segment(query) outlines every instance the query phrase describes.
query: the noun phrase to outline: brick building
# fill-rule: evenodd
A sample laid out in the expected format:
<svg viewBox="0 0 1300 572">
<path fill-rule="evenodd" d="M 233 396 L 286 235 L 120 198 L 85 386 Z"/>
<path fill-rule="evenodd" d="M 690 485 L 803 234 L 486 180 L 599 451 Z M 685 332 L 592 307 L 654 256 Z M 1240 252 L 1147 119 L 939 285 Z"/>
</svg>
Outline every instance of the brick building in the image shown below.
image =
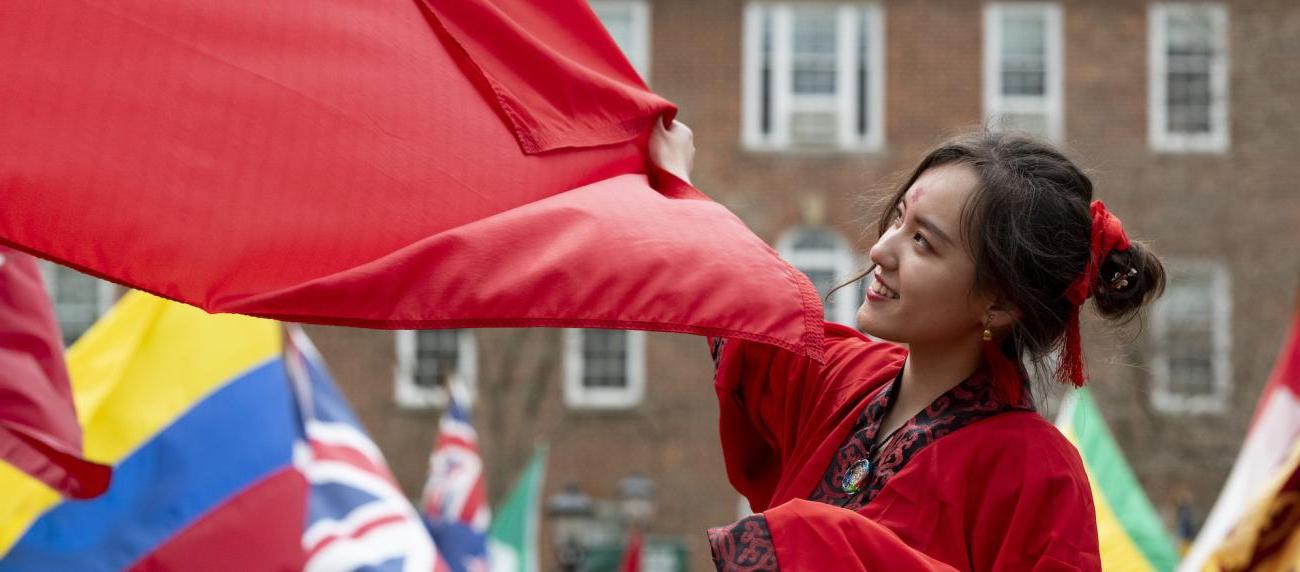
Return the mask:
<svg viewBox="0 0 1300 572">
<path fill-rule="evenodd" d="M 1172 282 L 1155 310 L 1128 327 L 1114 331 L 1084 312 L 1085 350 L 1095 392 L 1112 429 L 1152 500 L 1170 520 L 1181 498 L 1203 519 L 1228 473 L 1286 329 L 1300 283 L 1300 202 L 1289 163 L 1299 139 L 1300 5 L 1289 0 L 1158 3 L 1130 0 L 989 3 L 973 0 L 850 2 L 747 2 L 739 0 L 594 1 L 600 16 L 654 90 L 678 104 L 697 136 L 696 185 L 735 212 L 825 289 L 863 264 L 872 199 L 885 192 L 943 136 L 979 124 L 1028 130 L 1055 141 L 1092 174 L 1098 196 L 1165 260 Z M 710 383 L 711 365 L 702 339 L 668 334 L 542 330 L 394 332 L 308 327 L 358 413 L 384 450 L 407 493 L 418 496 L 443 397 L 437 380 L 456 371 L 476 387 L 475 413 L 493 504 L 505 493 L 536 443 L 550 443 L 545 496 L 572 482 L 594 498 L 612 499 L 620 479 L 641 474 L 654 481 L 657 512 L 649 531 L 684 548 L 692 569 L 709 566 L 703 529 L 735 520 L 739 498 L 726 482 L 716 430 L 717 408 Z M 99 288 L 52 269 L 71 333 L 96 310 Z M 827 318 L 851 323 L 862 290 L 848 287 L 828 305 Z M 543 567 L 551 569 L 549 528 L 543 521 Z"/>
</svg>

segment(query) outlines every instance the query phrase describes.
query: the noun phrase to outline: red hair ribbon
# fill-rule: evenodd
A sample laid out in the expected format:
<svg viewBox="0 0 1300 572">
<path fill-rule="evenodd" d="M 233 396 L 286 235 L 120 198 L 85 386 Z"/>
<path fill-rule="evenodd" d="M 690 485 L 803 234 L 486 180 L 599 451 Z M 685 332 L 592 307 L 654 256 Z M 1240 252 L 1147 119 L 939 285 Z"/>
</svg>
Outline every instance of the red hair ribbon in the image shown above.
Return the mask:
<svg viewBox="0 0 1300 572">
<path fill-rule="evenodd" d="M 1107 210 L 1102 200 L 1094 200 L 1090 205 L 1091 223 L 1090 254 L 1084 271 L 1067 290 L 1065 294 L 1072 304 L 1065 330 L 1065 345 L 1057 375 L 1058 381 L 1081 387 L 1085 381 L 1079 326 L 1079 313 L 1081 305 L 1091 296 L 1092 286 L 1096 281 L 1104 258 L 1113 250 L 1128 250 L 1129 240 L 1122 227 L 1120 220 Z M 1004 401 L 1015 403 L 1020 399 L 1020 380 L 1019 369 L 1002 352 L 995 341 L 983 342 L 983 354 L 990 367 L 996 389 Z"/>
<path fill-rule="evenodd" d="M 1057 376 L 1059 381 L 1072 383 L 1075 387 L 1081 387 L 1085 381 L 1079 322 L 1080 307 L 1091 296 L 1093 284 L 1097 281 L 1102 262 L 1113 250 L 1123 251 L 1129 249 L 1130 243 L 1119 219 L 1109 212 L 1101 200 L 1093 200 L 1090 207 L 1092 224 L 1089 258 L 1083 272 L 1065 293 L 1073 305 L 1065 329 L 1065 346 Z"/>
</svg>

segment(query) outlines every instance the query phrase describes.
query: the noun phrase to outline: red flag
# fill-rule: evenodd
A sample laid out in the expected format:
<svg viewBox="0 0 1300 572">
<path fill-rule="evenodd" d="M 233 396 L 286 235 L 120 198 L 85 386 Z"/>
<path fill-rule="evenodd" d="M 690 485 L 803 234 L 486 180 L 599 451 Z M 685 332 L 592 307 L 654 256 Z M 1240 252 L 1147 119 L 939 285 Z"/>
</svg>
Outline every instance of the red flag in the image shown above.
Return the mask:
<svg viewBox="0 0 1300 572">
<path fill-rule="evenodd" d="M 1248 514 L 1248 509 L 1259 502 L 1259 496 L 1264 493 L 1288 461 L 1300 440 L 1300 302 L 1294 310 L 1291 328 L 1276 361 L 1271 375 L 1257 404 L 1252 424 L 1228 478 L 1216 502 L 1179 569 L 1185 571 L 1201 570 L 1213 553 Z"/>
<path fill-rule="evenodd" d="M 111 471 L 109 467 L 87 461 L 81 457 L 81 429 L 75 413 L 69 380 L 63 357 L 61 337 L 51 303 L 43 285 L 37 261 L 31 257 L 0 245 L 0 458 L 43 482 L 63 495 L 78 498 L 90 498 L 103 493 L 107 488 Z"/>
<path fill-rule="evenodd" d="M 638 572 L 640 569 L 642 546 L 643 541 L 641 529 L 634 525 L 629 529 L 627 541 L 627 545 L 620 568 L 621 572 Z"/>
<path fill-rule="evenodd" d="M 646 89 L 584 1 L 505 0 L 282 0 L 60 2 L 9 0 L 0 24 L 0 196 L 0 241 L 95 275 L 217 312 L 235 312 L 295 321 L 386 328 L 561 326 L 649 329 L 735 337 L 770 343 L 820 359 L 821 312 L 815 289 L 723 207 L 666 175 L 652 188 L 645 172 L 645 137 L 653 121 L 676 110 Z"/>
</svg>

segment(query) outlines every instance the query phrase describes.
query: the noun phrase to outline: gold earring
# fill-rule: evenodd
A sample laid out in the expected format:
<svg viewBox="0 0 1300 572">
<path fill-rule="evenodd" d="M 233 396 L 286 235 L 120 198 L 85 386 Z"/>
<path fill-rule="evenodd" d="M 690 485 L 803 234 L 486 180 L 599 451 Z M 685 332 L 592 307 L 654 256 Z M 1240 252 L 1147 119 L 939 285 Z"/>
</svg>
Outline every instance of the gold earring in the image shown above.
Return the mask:
<svg viewBox="0 0 1300 572">
<path fill-rule="evenodd" d="M 992 341 L 992 333 L 990 328 L 991 318 L 991 314 L 988 319 L 985 323 L 985 328 L 982 335 L 982 339 L 985 341 Z"/>
</svg>

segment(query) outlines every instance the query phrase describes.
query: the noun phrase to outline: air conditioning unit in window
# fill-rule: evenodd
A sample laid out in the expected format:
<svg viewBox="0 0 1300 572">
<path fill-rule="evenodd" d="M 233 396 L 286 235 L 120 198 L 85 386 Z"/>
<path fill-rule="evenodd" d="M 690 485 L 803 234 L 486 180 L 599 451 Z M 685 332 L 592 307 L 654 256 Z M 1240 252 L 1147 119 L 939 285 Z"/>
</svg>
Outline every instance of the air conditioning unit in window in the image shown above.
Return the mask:
<svg viewBox="0 0 1300 572">
<path fill-rule="evenodd" d="M 837 144 L 838 132 L 838 115 L 832 111 L 795 111 L 790 114 L 790 140 L 792 145 L 798 147 L 832 147 Z"/>
</svg>

